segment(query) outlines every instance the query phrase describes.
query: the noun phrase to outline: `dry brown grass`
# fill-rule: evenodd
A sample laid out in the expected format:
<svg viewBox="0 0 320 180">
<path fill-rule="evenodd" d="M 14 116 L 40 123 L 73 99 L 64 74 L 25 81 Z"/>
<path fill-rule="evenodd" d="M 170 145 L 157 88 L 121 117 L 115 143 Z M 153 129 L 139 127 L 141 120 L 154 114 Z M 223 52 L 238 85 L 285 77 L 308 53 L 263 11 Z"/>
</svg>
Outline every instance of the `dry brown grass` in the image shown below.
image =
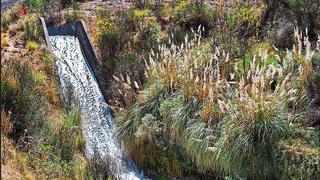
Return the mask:
<svg viewBox="0 0 320 180">
<path fill-rule="evenodd" d="M 15 36 L 9 39 L 5 39 L 1 38 L 3 45 L 8 43 L 3 43 L 4 39 L 10 41 L 8 44 L 14 51 L 7 51 L 1 52 L 6 58 L 1 67 L 1 81 L 6 83 L 10 89 L 9 92 L 21 92 L 25 87 L 18 80 L 13 67 L 17 65 L 25 64 L 29 67 L 28 76 L 31 75 L 35 83 L 33 88 L 35 92 L 40 93 L 46 107 L 48 107 L 46 111 L 46 115 L 41 121 L 47 125 L 42 127 L 39 131 L 44 131 L 48 128 L 53 131 L 53 135 L 58 135 L 62 125 L 61 119 L 64 112 L 60 105 L 60 98 L 58 93 L 56 79 L 54 69 L 54 58 L 47 56 L 48 52 L 41 42 L 36 43 L 32 42 L 27 44 L 20 26 L 31 17 L 33 21 L 36 16 L 26 16 L 25 19 L 20 19 L 11 23 L 10 28 L 14 27 L 17 32 Z M 1 111 L 1 168 L 3 174 L 2 179 L 47 179 L 49 175 L 59 179 L 63 179 L 67 178 L 64 167 L 53 167 L 49 167 L 49 160 L 54 161 L 54 166 L 67 166 L 56 160 L 55 155 L 50 152 L 46 152 L 41 154 L 38 146 L 41 138 L 55 138 L 53 137 L 42 137 L 40 132 L 34 137 L 25 137 L 31 139 L 26 141 L 22 137 L 19 143 L 13 142 L 8 136 L 12 128 L 12 122 L 10 111 Z M 84 170 L 85 164 L 81 164 L 73 167 L 78 169 L 73 170 L 78 179 L 84 178 Z M 86 162 L 83 154 L 79 153 L 76 157 L 77 162 Z M 17 44 L 24 46 L 25 44 L 25 48 L 21 47 L 13 47 Z M 30 106 L 38 102 L 28 102 Z M 27 143 L 26 147 L 19 145 Z M 15 117 L 20 114 L 17 111 Z M 37 128 L 41 126 L 37 124 Z M 1 36 L 4 37 L 3 33 Z"/>
<path fill-rule="evenodd" d="M 10 121 L 10 113 L 11 112 L 7 113 L 3 111 L 1 113 L 1 133 L 4 135 L 6 135 L 11 131 L 12 127 Z"/>
<path fill-rule="evenodd" d="M 133 151 L 132 155 L 140 164 L 143 159 L 139 153 L 147 153 L 150 160 L 155 150 L 150 153 L 130 148 L 144 148 L 148 152 L 148 147 L 138 145 L 144 142 L 167 142 L 172 140 L 180 145 L 185 149 L 187 157 L 191 157 L 193 161 L 199 169 L 221 170 L 226 173 L 235 174 L 244 177 L 273 177 L 274 165 L 270 163 L 277 152 L 272 151 L 279 147 L 280 140 L 290 134 L 289 129 L 297 130 L 291 125 L 294 115 L 301 113 L 295 109 L 303 110 L 311 100 L 306 98 L 306 86 L 309 76 L 313 73 L 311 58 L 318 50 L 312 49 L 308 38 L 296 32 L 297 44 L 293 49 L 286 52 L 280 52 L 275 48 L 271 51 L 263 46 L 255 48 L 254 56 L 248 59 L 248 66 L 242 69 L 238 64 L 243 62 L 236 59 L 230 59 L 228 54 L 221 49 L 217 48 L 213 50 L 210 42 L 201 40 L 201 31 L 196 32 L 195 39 L 188 40 L 187 36 L 184 43 L 180 45 L 172 43 L 167 46 L 160 46 L 156 54 L 151 50 L 149 59 L 146 63 L 148 83 L 144 90 L 139 94 L 137 104 L 133 105 L 119 120 L 120 127 L 119 132 L 128 142 L 129 152 Z M 170 140 L 155 137 L 152 132 L 164 130 L 156 125 L 165 126 L 165 132 Z M 154 118 L 149 125 L 144 124 L 143 119 L 150 113 Z M 314 169 L 310 168 L 310 174 L 315 173 Z M 269 63 L 273 60 L 280 63 Z M 244 164 L 250 169 L 243 168 Z M 306 150 L 311 153 L 312 148 Z M 215 138 L 206 139 L 210 136 Z"/>
<path fill-rule="evenodd" d="M 8 46 L 7 36 L 6 33 L 2 33 L 1 31 L 1 49 L 7 46 Z"/>
<path fill-rule="evenodd" d="M 14 169 L 8 165 L 1 165 L 1 179 L 6 180 L 19 180 L 23 179 L 21 173 L 19 172 L 15 169 Z"/>
<path fill-rule="evenodd" d="M 15 146 L 11 141 L 11 140 L 7 138 L 3 133 L 1 136 L 1 179 L 31 179 L 36 179 L 33 174 L 29 168 L 27 160 L 27 155 L 23 153 L 15 147 Z"/>
</svg>

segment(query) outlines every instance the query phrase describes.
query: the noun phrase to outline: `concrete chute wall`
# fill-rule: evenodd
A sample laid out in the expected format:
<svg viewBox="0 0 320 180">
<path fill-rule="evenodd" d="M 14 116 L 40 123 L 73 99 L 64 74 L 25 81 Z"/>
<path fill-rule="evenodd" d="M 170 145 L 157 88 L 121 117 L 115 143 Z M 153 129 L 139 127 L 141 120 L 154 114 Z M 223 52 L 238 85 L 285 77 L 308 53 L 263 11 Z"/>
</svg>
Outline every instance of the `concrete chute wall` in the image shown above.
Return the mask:
<svg viewBox="0 0 320 180">
<path fill-rule="evenodd" d="M 83 53 L 85 56 L 91 69 L 92 70 L 99 85 L 101 90 L 105 89 L 105 85 L 103 79 L 99 78 L 100 70 L 99 72 L 100 64 L 101 64 L 97 57 L 97 54 L 92 43 L 92 41 L 90 37 L 91 35 L 88 30 L 86 24 L 81 20 L 74 21 L 60 26 L 55 26 L 47 27 L 44 18 L 41 17 L 40 19 L 43 29 L 44 33 L 44 37 L 49 50 L 52 54 L 52 47 L 51 45 L 49 36 L 60 35 L 66 35 L 75 36 L 79 39 Z"/>
</svg>

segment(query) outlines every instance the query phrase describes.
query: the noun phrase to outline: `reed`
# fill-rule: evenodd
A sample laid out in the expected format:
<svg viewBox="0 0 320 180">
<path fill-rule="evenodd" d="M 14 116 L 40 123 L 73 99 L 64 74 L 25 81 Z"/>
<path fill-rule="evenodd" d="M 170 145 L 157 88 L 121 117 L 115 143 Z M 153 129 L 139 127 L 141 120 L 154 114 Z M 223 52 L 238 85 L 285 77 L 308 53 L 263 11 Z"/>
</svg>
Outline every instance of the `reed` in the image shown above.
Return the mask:
<svg viewBox="0 0 320 180">
<path fill-rule="evenodd" d="M 279 153 L 280 143 L 296 130 L 291 124 L 300 112 L 307 108 L 312 100 L 306 97 L 308 80 L 316 72 L 312 65 L 311 59 L 318 49 L 312 49 L 307 36 L 296 30 L 295 35 L 297 44 L 281 59 L 277 51 L 270 51 L 262 47 L 255 50 L 256 52 L 248 61 L 248 67 L 239 74 L 238 60 L 234 59 L 222 49 L 218 47 L 212 50 L 212 42 L 208 40 L 202 40 L 202 30 L 200 26 L 192 38 L 186 37 L 182 44 L 177 45 L 169 39 L 170 45 L 159 45 L 158 50 L 151 50 L 149 58 L 145 60 L 148 83 L 138 97 L 138 102 L 119 118 L 119 135 L 130 141 L 125 141 L 126 147 L 130 149 L 141 142 L 165 142 L 169 139 L 186 152 L 185 158 L 190 158 L 199 170 L 240 177 L 259 178 L 279 177 L 282 172 L 279 166 L 283 165 L 276 157 Z M 155 135 L 158 130 L 166 135 L 164 139 Z M 270 63 L 270 57 L 276 57 L 279 63 Z M 140 156 L 139 153 L 133 153 L 133 158 Z M 146 125 L 143 119 L 150 117 Z M 158 146 L 153 152 L 162 147 Z M 130 142 L 129 146 L 126 142 Z"/>
</svg>

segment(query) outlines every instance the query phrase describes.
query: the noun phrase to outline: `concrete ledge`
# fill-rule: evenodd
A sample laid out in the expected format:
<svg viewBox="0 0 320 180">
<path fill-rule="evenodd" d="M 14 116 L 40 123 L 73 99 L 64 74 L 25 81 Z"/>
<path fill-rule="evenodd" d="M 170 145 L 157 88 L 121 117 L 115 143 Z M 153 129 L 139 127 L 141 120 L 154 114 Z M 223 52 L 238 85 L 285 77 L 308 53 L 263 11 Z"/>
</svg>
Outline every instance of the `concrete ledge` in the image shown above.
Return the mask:
<svg viewBox="0 0 320 180">
<path fill-rule="evenodd" d="M 50 42 L 48 30 L 44 19 L 43 17 L 38 18 L 40 19 L 40 23 L 41 23 L 43 29 L 43 33 L 46 44 L 50 52 L 52 53 L 52 46 Z"/>
</svg>

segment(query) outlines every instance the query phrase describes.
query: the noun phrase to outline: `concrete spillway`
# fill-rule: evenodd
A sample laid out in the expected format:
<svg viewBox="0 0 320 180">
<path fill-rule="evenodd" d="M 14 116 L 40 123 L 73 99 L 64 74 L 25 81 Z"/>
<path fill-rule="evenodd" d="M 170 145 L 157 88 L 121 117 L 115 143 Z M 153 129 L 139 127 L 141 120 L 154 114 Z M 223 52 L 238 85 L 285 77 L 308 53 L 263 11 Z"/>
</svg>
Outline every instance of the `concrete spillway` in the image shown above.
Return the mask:
<svg viewBox="0 0 320 180">
<path fill-rule="evenodd" d="M 116 129 L 114 121 L 103 96 L 100 90 L 99 83 L 95 77 L 94 66 L 97 62 L 96 56 L 90 41 L 85 30 L 81 28 L 83 22 L 80 22 L 80 27 L 76 27 L 76 22 L 60 28 L 54 27 L 46 32 L 46 28 L 45 27 L 46 40 L 50 50 L 57 58 L 56 65 L 56 71 L 60 85 L 61 92 L 67 103 L 80 108 L 80 113 L 83 129 L 82 129 L 85 142 L 86 157 L 91 158 L 96 155 L 103 159 L 107 159 L 106 163 L 108 163 L 114 176 L 119 179 L 142 179 L 139 174 L 137 168 L 131 159 L 126 156 L 120 149 L 120 145 L 116 136 Z M 77 29 L 82 32 L 77 32 Z"/>
</svg>

